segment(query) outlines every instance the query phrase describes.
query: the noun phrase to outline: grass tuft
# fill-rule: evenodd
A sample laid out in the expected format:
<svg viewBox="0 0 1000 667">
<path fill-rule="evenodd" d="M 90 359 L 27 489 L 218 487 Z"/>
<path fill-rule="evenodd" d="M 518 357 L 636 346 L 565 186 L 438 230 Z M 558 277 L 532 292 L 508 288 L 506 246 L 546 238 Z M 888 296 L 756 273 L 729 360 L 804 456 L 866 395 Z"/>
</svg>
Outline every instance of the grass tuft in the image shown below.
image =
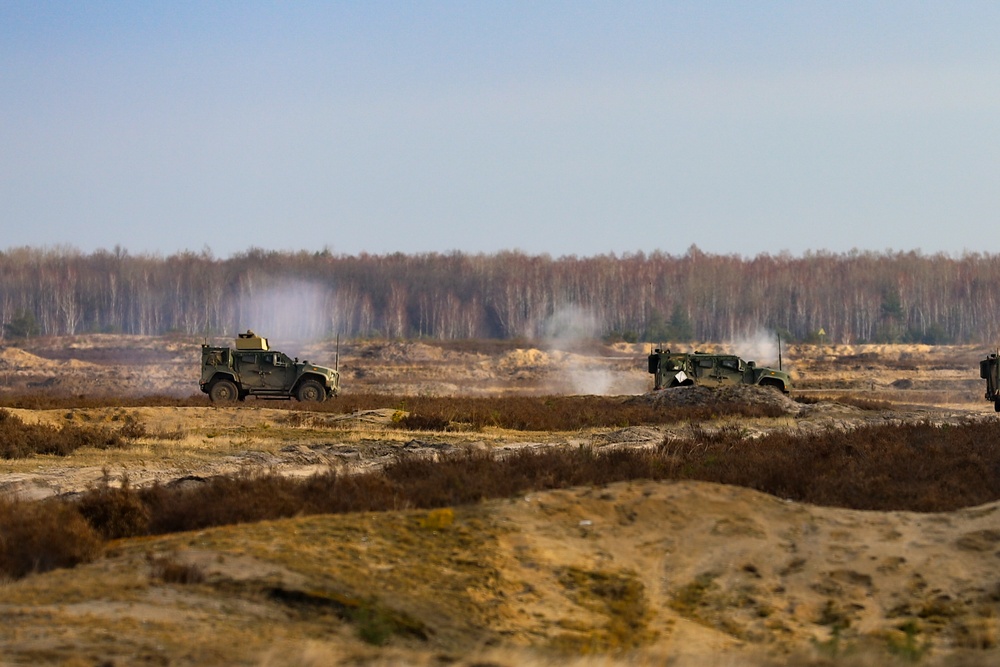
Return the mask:
<svg viewBox="0 0 1000 667">
<path fill-rule="evenodd" d="M 202 583 L 205 579 L 204 569 L 195 564 L 185 563 L 172 556 L 155 556 L 149 553 L 147 560 L 150 566 L 151 576 L 155 579 L 165 583 L 194 584 Z"/>
</svg>

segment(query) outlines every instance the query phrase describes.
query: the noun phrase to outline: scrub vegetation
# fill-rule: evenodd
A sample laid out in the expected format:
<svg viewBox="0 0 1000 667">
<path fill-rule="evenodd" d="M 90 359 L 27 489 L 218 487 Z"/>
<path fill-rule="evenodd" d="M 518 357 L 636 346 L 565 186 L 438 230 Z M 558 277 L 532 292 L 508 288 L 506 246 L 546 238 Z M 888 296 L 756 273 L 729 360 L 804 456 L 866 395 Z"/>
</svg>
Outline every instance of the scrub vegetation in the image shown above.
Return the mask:
<svg viewBox="0 0 1000 667">
<path fill-rule="evenodd" d="M 4 576 L 13 577 L 85 561 L 98 555 L 101 540 L 198 530 L 210 527 L 316 514 L 445 508 L 473 504 L 486 499 L 514 497 L 532 492 L 581 486 L 601 486 L 625 480 L 695 480 L 747 487 L 793 501 L 864 510 L 938 512 L 983 504 L 1000 498 L 1000 436 L 992 422 L 943 427 L 927 424 L 865 426 L 803 435 L 779 430 L 751 440 L 742 428 L 724 428 L 710 432 L 694 424 L 685 439 L 665 439 L 657 448 L 594 447 L 525 449 L 498 454 L 490 450 L 446 453 L 436 457 L 401 455 L 379 471 L 339 475 L 334 469 L 302 480 L 258 471 L 215 477 L 180 486 L 156 484 L 142 489 L 105 482 L 76 498 L 35 503 L 7 499 L 0 504 L 0 533 L 10 537 L 0 542 L 0 567 Z M 118 434 L 82 429 L 47 432 L 54 439 L 84 440 L 102 446 Z M 28 440 L 35 429 L 0 411 L 7 439 Z"/>
</svg>

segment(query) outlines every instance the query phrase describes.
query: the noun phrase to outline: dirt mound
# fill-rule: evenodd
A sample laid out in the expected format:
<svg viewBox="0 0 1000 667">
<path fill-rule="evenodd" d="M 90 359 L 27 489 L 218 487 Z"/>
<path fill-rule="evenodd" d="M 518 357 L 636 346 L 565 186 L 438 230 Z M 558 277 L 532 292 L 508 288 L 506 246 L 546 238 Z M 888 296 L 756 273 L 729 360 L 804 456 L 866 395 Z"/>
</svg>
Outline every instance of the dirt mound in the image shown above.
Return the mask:
<svg viewBox="0 0 1000 667">
<path fill-rule="evenodd" d="M 379 344 L 372 344 L 361 351 L 357 356 L 361 359 L 369 362 L 376 361 L 382 361 L 400 363 L 431 362 L 439 362 L 445 359 L 444 352 L 441 348 L 425 344 L 405 341 L 395 341 Z"/>
<path fill-rule="evenodd" d="M 16 370 L 25 369 L 48 369 L 59 366 L 59 362 L 55 362 L 14 347 L 7 347 L 0 350 L 0 368 Z"/>
<path fill-rule="evenodd" d="M 497 368 L 502 372 L 511 372 L 519 370 L 545 368 L 549 366 L 553 363 L 550 355 L 542 350 L 532 348 L 530 349 L 518 349 L 510 352 L 502 356 L 497 364 Z"/>
<path fill-rule="evenodd" d="M 772 388 L 743 385 L 733 385 L 721 387 L 690 386 L 671 388 L 654 391 L 629 399 L 629 403 L 639 402 L 672 407 L 710 406 L 720 404 L 740 404 L 773 407 L 787 414 L 798 414 L 802 406 L 789 397 Z"/>
<path fill-rule="evenodd" d="M 155 646 L 161 664 L 497 665 L 757 665 L 994 664 L 998 626 L 994 593 L 997 503 L 942 514 L 881 513 L 804 505 L 742 488 L 697 482 L 633 482 L 547 491 L 457 508 L 300 517 L 118 542 L 106 557 L 74 569 L 43 573 L 6 587 L 2 609 L 9 620 L 0 636 L 0 649 L 10 664 L 79 664 L 78 655 L 107 655 L 109 664 L 135 664 Z M 308 461 L 323 461 L 321 449 L 285 447 Z M 343 611 L 355 608 L 377 610 L 381 624 Z M 262 662 L 258 657 L 266 650 L 280 651 L 280 658 Z M 362 630 L 388 642 L 374 647 Z M 202 481 L 190 476 L 181 483 L 195 486 Z"/>
</svg>

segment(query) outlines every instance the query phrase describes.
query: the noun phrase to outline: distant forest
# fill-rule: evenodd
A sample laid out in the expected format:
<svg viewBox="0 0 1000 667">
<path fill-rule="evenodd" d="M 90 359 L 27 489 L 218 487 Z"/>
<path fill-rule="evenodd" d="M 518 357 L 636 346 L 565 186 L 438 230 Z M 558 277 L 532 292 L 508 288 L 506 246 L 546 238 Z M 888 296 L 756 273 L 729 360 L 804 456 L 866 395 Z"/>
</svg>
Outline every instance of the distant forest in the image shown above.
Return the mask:
<svg viewBox="0 0 1000 667">
<path fill-rule="evenodd" d="M 762 255 L 751 258 L 706 254 L 693 246 L 680 256 L 661 252 L 557 258 L 520 253 L 347 255 L 251 249 L 227 259 L 215 258 L 209 250 L 165 256 L 129 253 L 119 248 L 86 254 L 72 249 L 14 248 L 0 254 L 0 322 L 4 339 L 99 332 L 154 335 L 173 333 L 229 337 L 250 327 L 272 337 L 364 337 L 462 339 L 480 338 L 503 339 L 569 335 L 652 342 L 731 341 L 764 330 L 778 332 L 788 341 L 963 343 L 995 343 L 1000 337 L 1000 256 L 865 252 Z"/>
</svg>

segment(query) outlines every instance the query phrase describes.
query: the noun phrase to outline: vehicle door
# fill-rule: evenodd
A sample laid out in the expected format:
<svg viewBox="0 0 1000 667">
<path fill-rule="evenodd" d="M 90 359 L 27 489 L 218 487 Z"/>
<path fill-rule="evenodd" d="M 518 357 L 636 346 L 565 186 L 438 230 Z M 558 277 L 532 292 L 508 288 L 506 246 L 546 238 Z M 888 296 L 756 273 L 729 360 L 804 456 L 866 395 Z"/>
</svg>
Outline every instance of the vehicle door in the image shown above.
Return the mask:
<svg viewBox="0 0 1000 667">
<path fill-rule="evenodd" d="M 241 384 L 244 389 L 252 390 L 264 388 L 264 384 L 260 361 L 258 354 L 253 352 L 238 352 L 235 356 L 237 364 L 237 368 Z"/>
<path fill-rule="evenodd" d="M 201 383 L 205 384 L 220 370 L 225 371 L 231 367 L 230 358 L 228 349 L 220 348 L 210 348 L 205 346 L 202 352 L 202 372 Z"/>
<path fill-rule="evenodd" d="M 657 366 L 656 369 L 656 388 L 668 387 L 683 384 L 688 378 L 684 368 L 684 357 L 666 354 L 668 355 L 656 355 Z"/>
<path fill-rule="evenodd" d="M 715 359 L 712 357 L 695 357 L 692 365 L 695 377 L 694 381 L 698 384 L 712 384 L 716 383 L 714 368 L 715 368 Z"/>
<path fill-rule="evenodd" d="M 290 388 L 294 381 L 295 370 L 293 362 L 284 354 L 280 352 L 269 352 L 260 356 L 260 372 L 262 384 L 264 388 L 277 390 Z"/>
<path fill-rule="evenodd" d="M 714 378 L 718 384 L 722 385 L 739 384 L 743 382 L 745 368 L 741 360 L 737 357 L 726 356 L 724 357 L 719 357 L 714 372 Z"/>
</svg>

